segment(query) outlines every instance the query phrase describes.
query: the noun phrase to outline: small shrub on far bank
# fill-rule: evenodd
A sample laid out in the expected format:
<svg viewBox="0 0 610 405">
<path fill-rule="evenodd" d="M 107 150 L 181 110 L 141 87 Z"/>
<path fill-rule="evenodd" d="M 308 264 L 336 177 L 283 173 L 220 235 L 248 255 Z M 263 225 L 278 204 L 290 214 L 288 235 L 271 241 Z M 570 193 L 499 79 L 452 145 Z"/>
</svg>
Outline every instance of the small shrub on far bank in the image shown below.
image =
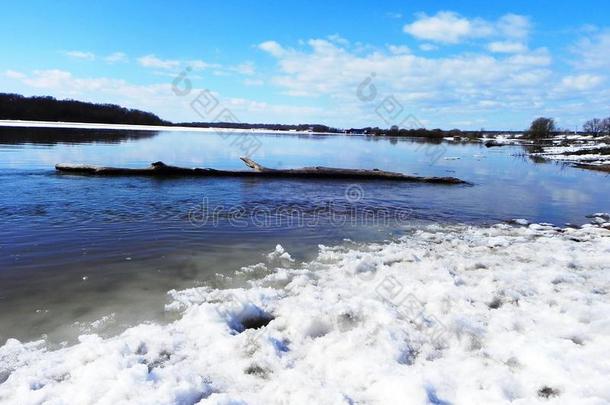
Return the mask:
<svg viewBox="0 0 610 405">
<path fill-rule="evenodd" d="M 533 139 L 538 139 L 547 138 L 551 136 L 556 130 L 555 122 L 553 118 L 539 117 L 532 122 L 528 131 L 526 131 L 526 136 Z"/>
</svg>

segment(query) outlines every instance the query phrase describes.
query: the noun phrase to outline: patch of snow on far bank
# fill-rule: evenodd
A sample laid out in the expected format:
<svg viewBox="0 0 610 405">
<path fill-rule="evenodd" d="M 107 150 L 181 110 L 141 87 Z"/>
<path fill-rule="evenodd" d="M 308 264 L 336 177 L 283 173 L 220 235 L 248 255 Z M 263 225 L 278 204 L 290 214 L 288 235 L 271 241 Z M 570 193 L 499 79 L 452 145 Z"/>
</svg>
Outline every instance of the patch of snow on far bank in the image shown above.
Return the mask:
<svg viewBox="0 0 610 405">
<path fill-rule="evenodd" d="M 9 404 L 60 403 L 140 404 L 311 403 L 395 403 L 408 399 L 408 403 L 606 403 L 610 401 L 610 263 L 610 232 L 595 225 L 562 229 L 539 224 L 519 227 L 504 225 L 477 227 L 435 225 L 410 232 L 398 241 L 380 244 L 321 247 L 316 261 L 268 269 L 260 279 L 252 280 L 250 288 L 223 290 L 200 288 L 170 292 L 174 301 L 167 309 L 183 311 L 182 318 L 168 325 L 143 324 L 130 328 L 118 337 L 104 339 L 94 335 L 82 335 L 78 344 L 52 352 L 45 348 L 45 341 L 26 343 L 10 340 L 0 348 L 0 402 Z M 287 253 L 279 246 L 273 256 Z"/>
<path fill-rule="evenodd" d="M 590 140 L 590 141 L 558 146 L 544 146 L 541 152 L 532 153 L 532 155 L 542 157 L 546 159 L 571 163 L 586 163 L 594 165 L 600 165 L 607 164 L 610 160 L 610 155 L 606 153 L 598 153 L 609 148 L 610 144 L 597 140 Z M 565 142 L 566 138 L 554 140 L 555 144 Z"/>
</svg>

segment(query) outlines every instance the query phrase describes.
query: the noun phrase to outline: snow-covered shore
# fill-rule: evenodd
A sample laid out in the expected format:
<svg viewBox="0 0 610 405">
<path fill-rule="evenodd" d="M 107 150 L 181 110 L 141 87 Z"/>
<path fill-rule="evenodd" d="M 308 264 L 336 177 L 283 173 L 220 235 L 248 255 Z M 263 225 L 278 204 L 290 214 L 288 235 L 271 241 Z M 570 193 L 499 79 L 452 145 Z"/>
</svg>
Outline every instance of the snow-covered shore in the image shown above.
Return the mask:
<svg viewBox="0 0 610 405">
<path fill-rule="evenodd" d="M 297 133 L 310 134 L 313 132 L 305 131 L 292 131 L 259 129 L 215 128 L 183 126 L 169 126 L 118 124 L 92 123 L 66 122 L 42 121 L 12 120 L 0 120 L 0 127 L 42 128 L 91 129 L 116 130 L 147 131 L 193 132 L 218 133 L 241 133 L 245 132 L 260 133 L 278 133 L 293 134 Z M 326 134 L 321 132 L 315 134 Z"/>
<path fill-rule="evenodd" d="M 297 263 L 279 246 L 266 262 L 239 270 L 253 278 L 248 288 L 221 290 L 202 288 L 169 292 L 172 299 L 166 310 L 184 312 L 179 320 L 167 325 L 143 324 L 131 328 L 115 338 L 103 339 L 95 335 L 82 336 L 78 344 L 58 350 L 46 350 L 44 341 L 27 343 L 10 340 L 0 348 L 0 402 L 10 404 L 100 404 L 289 403 L 424 403 L 576 403 L 599 404 L 610 402 L 610 248 L 609 216 L 599 213 L 589 226 L 561 229 L 547 225 L 474 227 L 454 225 L 437 225 L 406 231 L 401 240 L 380 244 L 321 247 L 318 257 L 310 263 Z"/>
<path fill-rule="evenodd" d="M 605 166 L 610 165 L 610 138 L 606 137 L 598 137 L 590 135 L 578 134 L 568 134 L 556 135 L 550 138 L 534 141 L 528 138 L 523 134 L 516 135 L 512 134 L 499 134 L 493 136 L 467 139 L 464 141 L 471 142 L 479 142 L 488 147 L 495 147 L 515 145 L 521 145 L 534 150 L 529 152 L 531 156 L 544 159 L 545 160 L 566 163 L 581 167 L 586 164 L 590 168 L 597 168 L 601 169 Z M 443 139 L 448 142 L 463 142 L 465 139 L 459 138 L 448 137 Z"/>
<path fill-rule="evenodd" d="M 598 166 L 610 164 L 610 149 L 609 138 L 597 138 L 585 135 L 579 136 L 573 135 L 554 139 L 551 144 L 543 146 L 541 151 L 532 153 L 532 155 L 544 158 L 550 160 L 559 161 L 567 163 L 586 164 L 593 166 Z"/>
</svg>

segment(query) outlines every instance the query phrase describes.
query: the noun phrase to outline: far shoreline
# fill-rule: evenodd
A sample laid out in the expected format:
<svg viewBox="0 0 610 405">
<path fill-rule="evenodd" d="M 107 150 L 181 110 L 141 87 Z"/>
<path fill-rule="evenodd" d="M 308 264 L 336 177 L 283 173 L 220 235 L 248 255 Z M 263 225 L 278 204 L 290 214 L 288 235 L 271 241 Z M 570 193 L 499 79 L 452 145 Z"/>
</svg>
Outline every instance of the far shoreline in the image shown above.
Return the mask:
<svg viewBox="0 0 610 405">
<path fill-rule="evenodd" d="M 64 128 L 87 129 L 129 130 L 140 131 L 163 131 L 186 132 L 205 132 L 210 133 L 219 132 L 240 133 L 247 132 L 258 133 L 299 134 L 334 135 L 361 135 L 359 134 L 348 134 L 328 132 L 299 131 L 295 130 L 277 130 L 252 128 L 248 129 L 234 128 L 206 127 L 184 126 L 146 125 L 122 124 L 96 123 L 57 121 L 10 120 L 0 120 L 0 127 L 40 128 Z"/>
</svg>

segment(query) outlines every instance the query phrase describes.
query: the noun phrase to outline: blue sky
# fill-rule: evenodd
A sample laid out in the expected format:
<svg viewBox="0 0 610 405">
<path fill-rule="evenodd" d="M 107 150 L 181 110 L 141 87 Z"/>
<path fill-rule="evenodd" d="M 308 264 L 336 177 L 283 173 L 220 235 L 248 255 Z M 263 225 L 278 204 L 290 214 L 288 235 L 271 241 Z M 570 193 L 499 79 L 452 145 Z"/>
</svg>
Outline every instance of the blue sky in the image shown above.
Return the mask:
<svg viewBox="0 0 610 405">
<path fill-rule="evenodd" d="M 106 1 L 93 4 L 77 1 L 30 1 L 3 3 L 0 19 L 0 91 L 114 103 L 150 111 L 173 121 L 214 120 L 213 114 L 201 115 L 190 104 L 204 90 L 242 122 L 321 123 L 343 127 L 377 125 L 384 127 L 391 125 L 410 126 L 414 120 L 428 127 L 475 129 L 523 129 L 536 115 L 554 116 L 562 127 L 573 128 L 589 118 L 610 116 L 610 21 L 610 3 L 595 1 L 516 1 L 506 2 L 474 1 L 332 1 L 231 1 L 146 1 Z M 187 95 L 176 95 L 171 82 L 186 69 L 192 89 Z M 359 90 L 369 90 L 373 85 L 376 97 L 363 97 Z"/>
</svg>

